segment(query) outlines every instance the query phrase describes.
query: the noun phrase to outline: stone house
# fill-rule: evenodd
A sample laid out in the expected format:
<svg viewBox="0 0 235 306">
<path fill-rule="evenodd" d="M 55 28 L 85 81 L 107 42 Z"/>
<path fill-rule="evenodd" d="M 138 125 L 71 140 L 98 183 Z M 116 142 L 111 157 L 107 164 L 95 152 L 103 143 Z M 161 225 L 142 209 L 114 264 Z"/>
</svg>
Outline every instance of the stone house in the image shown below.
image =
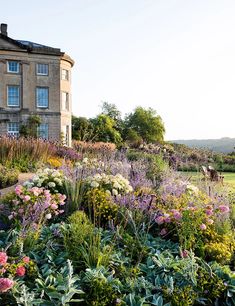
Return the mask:
<svg viewBox="0 0 235 306">
<path fill-rule="evenodd" d="M 0 135 L 8 134 L 16 136 L 19 135 L 21 126 L 26 124 L 28 120 L 31 116 L 36 115 L 40 117 L 40 124 L 37 130 L 38 136 L 50 140 L 60 140 L 62 136 L 66 144 L 71 146 L 71 72 L 74 62 L 70 57 L 59 49 L 50 47 L 29 41 L 12 39 L 8 36 L 6 24 L 1 24 L 0 27 Z"/>
</svg>

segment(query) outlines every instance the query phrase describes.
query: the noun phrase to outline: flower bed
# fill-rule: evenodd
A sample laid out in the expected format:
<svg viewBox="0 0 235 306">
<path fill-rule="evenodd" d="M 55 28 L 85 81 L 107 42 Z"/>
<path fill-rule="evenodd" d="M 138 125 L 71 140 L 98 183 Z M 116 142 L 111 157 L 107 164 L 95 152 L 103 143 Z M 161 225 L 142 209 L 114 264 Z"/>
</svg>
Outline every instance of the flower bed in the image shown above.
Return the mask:
<svg viewBox="0 0 235 306">
<path fill-rule="evenodd" d="M 14 192 L 3 198 L 0 207 L 0 214 L 8 225 L 9 229 L 0 232 L 0 305 L 62 305 L 107 306 L 140 305 L 235 305 L 235 260 L 234 255 L 235 245 L 234 228 L 235 220 L 234 195 L 224 193 L 220 190 L 210 190 L 210 194 L 181 178 L 173 171 L 169 171 L 160 158 L 152 161 L 141 159 L 130 162 L 122 155 L 92 158 L 88 155 L 76 163 L 72 162 L 65 164 L 59 169 L 44 168 L 38 171 L 32 180 L 16 187 Z"/>
</svg>

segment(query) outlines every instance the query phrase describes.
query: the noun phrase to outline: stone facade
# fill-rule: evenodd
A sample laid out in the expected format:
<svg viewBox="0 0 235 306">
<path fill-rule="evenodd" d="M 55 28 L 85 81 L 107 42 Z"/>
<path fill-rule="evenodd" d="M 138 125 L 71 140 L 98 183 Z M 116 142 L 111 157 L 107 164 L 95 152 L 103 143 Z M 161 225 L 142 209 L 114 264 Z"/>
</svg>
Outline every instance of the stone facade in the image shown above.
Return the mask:
<svg viewBox="0 0 235 306">
<path fill-rule="evenodd" d="M 26 124 L 29 117 L 33 115 L 38 115 L 41 119 L 41 124 L 38 130 L 39 136 L 53 140 L 60 140 L 63 136 L 67 145 L 71 145 L 71 114 L 72 110 L 71 97 L 71 72 L 74 62 L 69 56 L 57 49 L 26 41 L 15 40 L 7 36 L 7 26 L 1 23 L 0 44 L 0 135 L 7 134 L 17 135 L 17 129 Z"/>
</svg>

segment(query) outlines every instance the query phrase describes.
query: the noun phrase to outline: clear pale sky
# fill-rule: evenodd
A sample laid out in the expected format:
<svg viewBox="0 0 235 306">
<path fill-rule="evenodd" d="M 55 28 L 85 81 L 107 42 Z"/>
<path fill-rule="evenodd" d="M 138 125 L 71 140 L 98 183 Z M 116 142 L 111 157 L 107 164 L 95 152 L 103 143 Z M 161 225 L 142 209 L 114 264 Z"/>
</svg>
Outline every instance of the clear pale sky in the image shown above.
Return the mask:
<svg viewBox="0 0 235 306">
<path fill-rule="evenodd" d="M 103 100 L 116 104 L 123 114 L 131 112 L 136 106 L 152 107 L 161 115 L 166 127 L 166 139 L 177 139 L 235 137 L 235 0 L 66 0 L 42 0 L 38 1 L 20 0 L 0 1 L 0 23 L 7 23 L 9 36 L 16 39 L 28 40 L 59 48 L 69 54 L 75 61 L 72 80 L 73 88 L 73 113 L 78 116 L 95 117 L 98 113 Z"/>
</svg>

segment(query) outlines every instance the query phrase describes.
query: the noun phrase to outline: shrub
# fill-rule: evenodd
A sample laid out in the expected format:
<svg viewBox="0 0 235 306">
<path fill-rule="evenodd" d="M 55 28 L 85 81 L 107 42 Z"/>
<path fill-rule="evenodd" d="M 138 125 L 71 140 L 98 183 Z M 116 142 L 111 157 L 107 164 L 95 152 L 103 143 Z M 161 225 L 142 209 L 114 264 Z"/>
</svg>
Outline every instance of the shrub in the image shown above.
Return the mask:
<svg viewBox="0 0 235 306">
<path fill-rule="evenodd" d="M 15 169 L 7 169 L 9 168 L 2 166 L 0 163 L 0 189 L 16 184 L 18 180 L 19 171 Z"/>
<path fill-rule="evenodd" d="M 62 166 L 63 162 L 63 160 L 61 158 L 57 157 L 52 157 L 48 159 L 47 162 L 48 165 L 53 168 L 60 168 Z"/>
<path fill-rule="evenodd" d="M 112 198 L 108 195 L 106 191 L 101 189 L 102 190 L 100 190 L 96 188 L 87 192 L 86 196 L 87 198 L 87 203 L 89 212 L 95 223 L 99 225 L 106 225 L 108 221 L 113 220 L 116 218 L 118 209 L 118 205 L 113 202 Z"/>
<path fill-rule="evenodd" d="M 87 178 L 87 184 L 89 188 L 101 188 L 105 190 L 110 195 L 116 196 L 122 194 L 127 194 L 133 191 L 133 189 L 128 180 L 123 177 L 123 176 L 119 174 L 113 175 L 108 175 L 104 173 L 100 174 L 96 174 L 92 177 Z"/>
<path fill-rule="evenodd" d="M 94 229 L 94 227 L 86 215 L 83 211 L 77 211 L 72 214 L 68 219 L 68 225 L 63 232 L 64 242 L 65 247 L 69 255 L 69 257 L 72 261 L 75 267 L 80 267 L 84 265 L 81 261 L 83 257 L 81 246 L 86 242 L 84 241 L 88 242 L 93 233 Z"/>
<path fill-rule="evenodd" d="M 10 210 L 10 215 L 7 217 L 15 223 L 19 225 L 20 228 L 26 229 L 33 228 L 34 230 L 39 229 L 41 225 L 45 223 L 47 220 L 64 212 L 61 208 L 65 203 L 65 196 L 59 193 L 51 194 L 50 191 L 44 188 L 35 187 L 29 188 L 19 185 L 15 186 L 15 198 L 9 202 Z"/>
<path fill-rule="evenodd" d="M 43 187 L 47 189 L 52 193 L 64 192 L 63 191 L 63 184 L 65 179 L 64 175 L 62 171 L 48 168 L 44 168 L 46 169 L 41 170 L 43 169 L 38 170 L 36 174 L 31 181 L 24 182 L 24 186 L 28 186 L 30 188 L 35 187 L 39 187 L 39 188 Z"/>
<path fill-rule="evenodd" d="M 119 294 L 117 289 L 120 284 L 119 280 L 114 279 L 110 272 L 101 267 L 100 269 L 91 270 L 87 269 L 83 276 L 81 281 L 82 283 L 82 288 L 86 295 L 86 299 L 85 300 L 84 305 L 89 306 L 110 306 L 121 305 L 117 302 Z"/>
</svg>

